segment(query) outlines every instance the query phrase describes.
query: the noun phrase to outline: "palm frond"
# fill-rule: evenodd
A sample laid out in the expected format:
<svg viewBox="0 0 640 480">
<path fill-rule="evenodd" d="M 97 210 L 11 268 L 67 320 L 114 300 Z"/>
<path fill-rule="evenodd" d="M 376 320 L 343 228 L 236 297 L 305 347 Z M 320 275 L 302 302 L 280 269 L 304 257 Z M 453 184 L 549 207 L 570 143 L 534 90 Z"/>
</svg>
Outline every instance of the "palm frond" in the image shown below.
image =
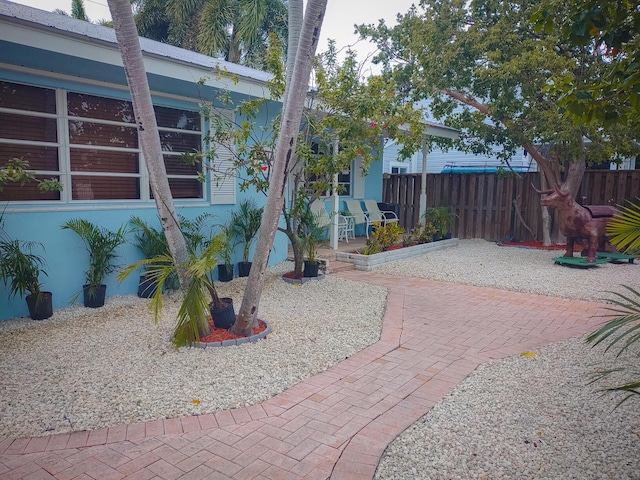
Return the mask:
<svg viewBox="0 0 640 480">
<path fill-rule="evenodd" d="M 198 34 L 197 41 L 198 51 L 206 55 L 213 56 L 217 56 L 229 50 L 229 31 L 235 20 L 235 12 L 233 0 L 208 0 L 201 12 L 198 25 Z"/>
<path fill-rule="evenodd" d="M 640 254 L 640 199 L 636 199 L 638 203 L 628 202 L 628 206 L 618 206 L 619 211 L 609 222 L 607 226 L 607 233 L 611 238 L 611 243 L 613 244 L 625 253 L 632 254 Z"/>
</svg>

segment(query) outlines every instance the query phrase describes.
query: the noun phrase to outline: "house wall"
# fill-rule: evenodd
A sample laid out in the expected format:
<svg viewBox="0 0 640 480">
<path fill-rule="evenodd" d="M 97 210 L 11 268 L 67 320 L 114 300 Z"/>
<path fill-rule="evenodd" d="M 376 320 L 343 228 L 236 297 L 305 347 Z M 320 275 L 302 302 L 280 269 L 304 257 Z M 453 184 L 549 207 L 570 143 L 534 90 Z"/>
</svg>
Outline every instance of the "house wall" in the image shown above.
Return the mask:
<svg viewBox="0 0 640 480">
<path fill-rule="evenodd" d="M 41 278 L 44 289 L 53 292 L 54 310 L 68 305 L 72 298 L 81 290 L 89 260 L 82 242 L 73 232 L 59 228 L 63 223 L 72 218 L 83 218 L 109 229 L 114 230 L 127 223 L 131 216 L 137 215 L 159 227 L 154 201 L 150 200 L 127 201 L 37 202 L 11 202 L 0 205 L 4 222 L 4 229 L 11 238 L 38 242 L 43 245 L 48 276 Z M 0 41 L 0 80 L 122 99 L 129 99 L 123 68 L 99 62 L 99 56 L 89 59 L 36 49 L 12 42 Z M 188 81 L 150 73 L 149 78 L 154 104 L 167 107 L 197 110 L 200 100 L 211 100 L 217 91 L 213 86 L 196 84 L 198 78 Z M 264 204 L 265 196 L 254 191 L 241 192 L 235 179 L 232 188 L 232 200 L 216 204 L 216 187 L 208 172 L 206 176 L 205 198 L 196 200 L 176 200 L 177 212 L 190 220 L 205 212 L 214 215 L 214 224 L 221 224 L 227 221 L 236 203 L 245 198 L 254 198 L 260 205 Z M 0 320 L 28 315 L 26 304 L 22 298 L 8 299 L 7 288 L 0 282 Z M 133 275 L 120 285 L 113 274 L 106 279 L 107 296 L 136 293 L 138 279 Z M 269 118 L 279 112 L 280 104 L 269 103 L 259 112 L 255 125 L 255 133 L 260 136 Z M 287 238 L 278 232 L 270 260 L 271 265 L 285 260 L 287 255 Z M 125 244 L 119 250 L 118 265 L 129 265 L 142 257 L 133 245 Z M 238 93 L 233 93 L 236 102 L 248 96 Z M 240 260 L 241 253 L 239 246 L 236 250 L 234 261 Z M 182 66 L 174 64 L 173 69 L 179 70 Z M 212 233 L 218 232 L 214 226 Z"/>
<path fill-rule="evenodd" d="M 490 169 L 498 167 L 502 165 L 498 158 L 481 155 L 470 154 L 456 149 L 449 149 L 446 152 L 439 148 L 434 148 L 427 154 L 427 173 L 441 173 L 443 169 L 448 167 L 461 168 L 486 168 Z M 394 142 L 389 142 L 385 147 L 383 156 L 384 168 L 384 173 L 392 173 L 392 167 L 404 167 L 408 170 L 404 173 L 422 173 L 422 152 L 418 151 L 409 158 L 403 161 L 398 161 L 398 152 L 400 148 L 398 144 Z M 522 156 L 512 159 L 510 163 L 515 168 L 526 171 L 537 171 L 537 167 L 530 156 Z"/>
</svg>

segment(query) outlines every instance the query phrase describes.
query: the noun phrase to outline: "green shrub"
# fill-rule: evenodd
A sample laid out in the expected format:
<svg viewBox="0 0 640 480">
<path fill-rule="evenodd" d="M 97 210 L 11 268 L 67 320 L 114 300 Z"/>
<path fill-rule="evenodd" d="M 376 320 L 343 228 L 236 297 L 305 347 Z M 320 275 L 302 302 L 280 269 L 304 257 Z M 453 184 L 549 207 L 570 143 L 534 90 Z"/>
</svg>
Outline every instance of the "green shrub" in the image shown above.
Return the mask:
<svg viewBox="0 0 640 480">
<path fill-rule="evenodd" d="M 397 223 L 390 223 L 383 226 L 376 222 L 373 226 L 373 230 L 369 238 L 366 243 L 366 247 L 364 251 L 365 256 L 385 251 L 393 245 L 399 243 L 401 235 L 404 233 L 404 229 Z"/>
</svg>

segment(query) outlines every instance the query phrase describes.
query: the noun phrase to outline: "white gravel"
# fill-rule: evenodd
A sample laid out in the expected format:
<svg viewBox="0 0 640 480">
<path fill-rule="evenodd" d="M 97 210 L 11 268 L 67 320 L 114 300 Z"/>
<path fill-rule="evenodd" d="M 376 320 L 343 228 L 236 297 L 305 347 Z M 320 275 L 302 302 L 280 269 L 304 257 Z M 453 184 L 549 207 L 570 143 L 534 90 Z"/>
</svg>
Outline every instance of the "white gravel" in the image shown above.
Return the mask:
<svg viewBox="0 0 640 480">
<path fill-rule="evenodd" d="M 206 413 L 258 403 L 327 368 L 378 340 L 386 299 L 386 289 L 327 276 L 324 280 L 293 287 L 280 279 L 281 273 L 292 269 L 292 264 L 282 264 L 270 270 L 258 317 L 269 321 L 273 331 L 266 340 L 236 347 L 175 349 L 169 341 L 177 309 L 176 299 L 166 301 L 160 324 L 155 326 L 146 301 L 133 296 L 109 297 L 105 307 L 93 310 L 79 305 L 56 311 L 51 319 L 38 322 L 26 318 L 0 322 L 0 436 L 36 436 L 80 430 L 89 430 L 117 424 Z M 237 312 L 246 279 L 237 279 L 227 284 L 219 284 L 219 293 L 233 298 Z M 346 292 L 353 303 L 344 301 Z"/>
<path fill-rule="evenodd" d="M 585 343 L 584 338 L 575 338 L 536 350 L 535 357 L 517 356 L 483 364 L 422 418 L 390 444 L 380 462 L 375 479 L 471 480 L 547 479 L 552 480 L 581 479 L 640 479 L 640 397 L 635 397 L 615 408 L 622 394 L 602 394 L 603 387 L 640 380 L 638 364 L 640 344 L 616 360 L 617 349 L 604 355 L 602 347 L 593 348 Z M 388 265 L 376 270 L 395 275 L 405 275 L 520 291 L 592 300 L 611 298 L 604 290 L 622 291 L 618 284 L 640 287 L 640 265 L 611 264 L 588 270 L 582 270 L 554 265 L 551 258 L 565 253 L 497 246 L 487 241 L 461 241 L 459 247 L 434 252 L 420 258 Z M 625 371 L 601 382 L 588 385 L 595 372 L 623 366 Z"/>
<path fill-rule="evenodd" d="M 517 291 L 597 301 L 610 297 L 606 290 L 616 290 L 620 284 L 640 285 L 640 267 L 639 263 L 605 264 L 593 268 L 583 269 L 557 265 L 551 259 L 563 255 L 565 250 L 554 250 L 550 251 L 527 248 L 499 246 L 494 243 L 481 240 L 461 240 L 458 247 L 442 249 L 419 257 L 393 263 L 376 269 L 375 271 L 400 276 L 409 276 Z"/>
</svg>

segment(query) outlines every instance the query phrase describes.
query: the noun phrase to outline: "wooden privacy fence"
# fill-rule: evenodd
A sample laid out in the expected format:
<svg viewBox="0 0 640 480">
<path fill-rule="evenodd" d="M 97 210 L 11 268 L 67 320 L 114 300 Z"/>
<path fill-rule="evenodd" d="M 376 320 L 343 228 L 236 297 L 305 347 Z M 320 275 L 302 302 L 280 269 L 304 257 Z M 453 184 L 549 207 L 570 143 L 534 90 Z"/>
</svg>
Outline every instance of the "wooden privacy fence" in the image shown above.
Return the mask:
<svg viewBox="0 0 640 480">
<path fill-rule="evenodd" d="M 538 173 L 523 173 L 521 181 L 512 176 L 502 178 L 494 173 L 480 174 L 428 174 L 426 190 L 427 196 L 427 207 L 448 206 L 456 215 L 451 228 L 453 236 L 460 238 L 475 238 L 498 242 L 508 237 L 517 238 L 523 242 L 542 238 L 542 222 L 539 201 L 540 196 L 531 188 L 531 184 L 540 185 Z M 585 173 L 577 200 L 581 202 L 586 196 L 586 204 L 623 204 L 640 196 L 640 170 L 592 170 Z M 419 224 L 419 205 L 421 182 L 421 174 L 385 174 L 383 182 L 383 202 L 396 204 L 401 225 L 408 230 Z M 523 225 L 523 220 L 535 234 L 535 238 Z"/>
</svg>

